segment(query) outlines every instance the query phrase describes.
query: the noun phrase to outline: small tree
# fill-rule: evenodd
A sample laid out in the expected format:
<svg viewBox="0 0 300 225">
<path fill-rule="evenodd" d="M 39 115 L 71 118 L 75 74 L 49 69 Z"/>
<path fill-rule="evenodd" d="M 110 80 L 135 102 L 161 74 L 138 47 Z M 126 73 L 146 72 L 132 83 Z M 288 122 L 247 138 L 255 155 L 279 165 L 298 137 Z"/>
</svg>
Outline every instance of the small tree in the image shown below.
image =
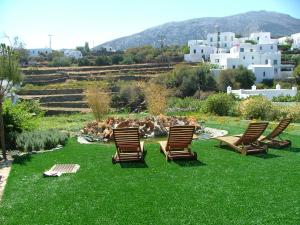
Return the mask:
<svg viewBox="0 0 300 225">
<path fill-rule="evenodd" d="M 235 80 L 238 84 L 239 83 L 240 88 L 245 89 L 251 88 L 251 87 L 255 82 L 256 78 L 253 72 L 242 66 L 241 67 L 240 65 L 236 71 Z"/>
<path fill-rule="evenodd" d="M 100 122 L 103 117 L 109 113 L 110 109 L 111 96 L 109 94 L 106 89 L 98 87 L 88 87 L 86 91 L 85 92 L 85 97 L 88 104 L 91 109 L 94 116 L 96 120 L 96 121 Z"/>
<path fill-rule="evenodd" d="M 5 45 L 6 44 L 0 44 L 0 138 L 3 158 L 6 160 L 7 158 L 6 154 L 5 137 L 4 131 L 3 110 L 3 103 L 5 95 L 10 92 L 13 86 L 20 83 L 22 79 L 22 77 L 21 73 L 19 69 L 19 61 L 18 56 L 14 50 L 10 47 Z"/>
<path fill-rule="evenodd" d="M 147 107 L 149 111 L 149 113 L 156 116 L 157 115 L 162 114 L 164 113 L 167 106 L 167 99 L 168 93 L 167 89 L 163 86 L 158 84 L 152 83 L 148 84 L 147 83 L 147 87 L 145 89 L 145 96 Z"/>
</svg>

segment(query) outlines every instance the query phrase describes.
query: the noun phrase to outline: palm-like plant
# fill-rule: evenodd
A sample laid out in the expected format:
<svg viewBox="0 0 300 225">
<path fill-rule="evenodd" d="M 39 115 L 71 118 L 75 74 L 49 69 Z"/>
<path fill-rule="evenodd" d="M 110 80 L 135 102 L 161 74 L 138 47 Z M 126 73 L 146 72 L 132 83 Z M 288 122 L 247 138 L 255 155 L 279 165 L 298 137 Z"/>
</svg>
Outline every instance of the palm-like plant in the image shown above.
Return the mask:
<svg viewBox="0 0 300 225">
<path fill-rule="evenodd" d="M 19 67 L 19 63 L 18 56 L 14 50 L 14 49 L 4 44 L 0 44 L 0 137 L 2 152 L 4 160 L 8 159 L 7 158 L 6 154 L 5 139 L 4 131 L 3 110 L 3 102 L 6 94 L 10 92 L 13 86 L 20 83 L 22 79 L 22 76 Z"/>
</svg>

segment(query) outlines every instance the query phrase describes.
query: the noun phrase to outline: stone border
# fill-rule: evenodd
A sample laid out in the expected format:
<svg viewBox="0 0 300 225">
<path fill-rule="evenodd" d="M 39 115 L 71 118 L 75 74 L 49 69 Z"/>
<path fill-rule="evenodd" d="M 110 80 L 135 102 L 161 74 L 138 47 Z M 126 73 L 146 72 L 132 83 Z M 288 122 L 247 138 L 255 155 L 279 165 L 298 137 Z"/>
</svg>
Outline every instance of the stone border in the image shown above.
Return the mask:
<svg viewBox="0 0 300 225">
<path fill-rule="evenodd" d="M 6 161 L 1 161 L 0 164 L 0 202 L 2 199 L 5 187 L 7 183 L 7 180 L 9 176 L 11 170 L 11 166 L 13 161 L 11 158 Z"/>
</svg>

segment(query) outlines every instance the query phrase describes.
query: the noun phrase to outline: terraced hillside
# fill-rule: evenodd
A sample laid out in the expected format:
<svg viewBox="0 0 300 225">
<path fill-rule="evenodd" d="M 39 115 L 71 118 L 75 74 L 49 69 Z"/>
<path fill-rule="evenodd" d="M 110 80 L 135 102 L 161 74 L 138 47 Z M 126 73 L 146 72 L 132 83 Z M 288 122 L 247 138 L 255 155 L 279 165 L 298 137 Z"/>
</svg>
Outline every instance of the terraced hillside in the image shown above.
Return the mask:
<svg viewBox="0 0 300 225">
<path fill-rule="evenodd" d="M 124 65 L 104 66 L 82 67 L 53 67 L 31 68 L 26 68 L 21 71 L 25 74 L 24 83 L 26 84 L 31 83 L 29 84 L 43 85 L 51 83 L 57 83 L 64 82 L 69 79 L 76 80 L 103 80 L 107 79 L 122 80 L 147 80 L 153 77 L 157 74 L 168 71 L 172 69 L 172 65 L 168 64 L 135 64 L 133 65 Z"/>
<path fill-rule="evenodd" d="M 30 88 L 21 89 L 19 93 L 20 98 L 25 99 L 38 99 L 48 115 L 84 112 L 88 112 L 89 109 L 84 99 L 84 86 L 80 84 L 84 81 L 91 82 L 98 80 L 104 80 L 108 79 L 113 80 L 122 80 L 126 81 L 135 80 L 141 80 L 146 81 L 156 76 L 161 73 L 171 70 L 173 66 L 168 64 L 137 64 L 133 65 L 100 66 L 88 67 L 56 67 L 25 68 L 21 70 L 25 74 L 24 81 L 24 85 L 30 85 Z M 68 85 L 71 80 L 73 85 Z"/>
</svg>

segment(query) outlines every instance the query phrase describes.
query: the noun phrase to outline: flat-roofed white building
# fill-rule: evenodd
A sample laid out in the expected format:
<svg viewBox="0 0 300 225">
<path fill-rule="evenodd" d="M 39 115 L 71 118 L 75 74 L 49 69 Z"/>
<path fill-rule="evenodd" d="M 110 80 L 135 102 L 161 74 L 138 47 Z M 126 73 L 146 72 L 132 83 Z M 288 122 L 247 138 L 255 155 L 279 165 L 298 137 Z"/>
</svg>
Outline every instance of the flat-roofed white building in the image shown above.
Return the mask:
<svg viewBox="0 0 300 225">
<path fill-rule="evenodd" d="M 228 49 L 228 50 L 232 47 L 233 47 L 237 40 L 235 37 L 235 33 L 231 32 L 218 32 L 216 33 L 209 33 L 207 36 L 207 45 L 212 47 Z"/>
<path fill-rule="evenodd" d="M 83 57 L 81 51 L 77 50 L 71 50 L 70 49 L 62 51 L 64 52 L 64 56 L 72 58 L 79 59 Z"/>
<path fill-rule="evenodd" d="M 280 71 L 281 61 L 281 54 L 278 50 L 276 44 L 263 44 L 253 45 L 249 43 L 242 43 L 239 45 L 235 46 L 230 49 L 230 53 L 215 53 L 210 55 L 210 60 L 211 64 L 216 64 L 222 69 L 234 69 L 241 65 L 253 71 L 256 77 L 256 82 L 260 82 L 264 79 L 274 79 L 278 75 Z"/>
<path fill-rule="evenodd" d="M 52 49 L 50 48 L 38 48 L 36 49 L 28 49 L 29 58 L 30 57 L 40 57 L 42 55 L 47 55 L 51 53 L 52 53 Z"/>
<path fill-rule="evenodd" d="M 209 60 L 210 54 L 212 54 L 216 52 L 216 48 L 214 47 L 203 45 L 192 45 L 188 48 L 190 48 L 190 53 L 184 55 L 184 60 L 187 62 L 199 62 L 205 60 Z"/>
</svg>

